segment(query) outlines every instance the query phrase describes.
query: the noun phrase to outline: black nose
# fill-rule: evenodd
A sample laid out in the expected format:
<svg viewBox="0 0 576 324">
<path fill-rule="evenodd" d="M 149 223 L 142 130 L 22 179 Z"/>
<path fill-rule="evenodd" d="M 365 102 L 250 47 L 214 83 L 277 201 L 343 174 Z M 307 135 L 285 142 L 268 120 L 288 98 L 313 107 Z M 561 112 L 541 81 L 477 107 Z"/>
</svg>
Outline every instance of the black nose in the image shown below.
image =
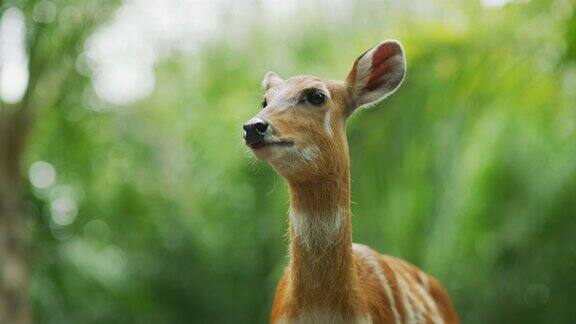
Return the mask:
<svg viewBox="0 0 576 324">
<path fill-rule="evenodd" d="M 244 133 L 244 139 L 246 144 L 251 146 L 262 142 L 270 124 L 260 119 L 256 118 L 249 121 L 243 125 Z"/>
</svg>

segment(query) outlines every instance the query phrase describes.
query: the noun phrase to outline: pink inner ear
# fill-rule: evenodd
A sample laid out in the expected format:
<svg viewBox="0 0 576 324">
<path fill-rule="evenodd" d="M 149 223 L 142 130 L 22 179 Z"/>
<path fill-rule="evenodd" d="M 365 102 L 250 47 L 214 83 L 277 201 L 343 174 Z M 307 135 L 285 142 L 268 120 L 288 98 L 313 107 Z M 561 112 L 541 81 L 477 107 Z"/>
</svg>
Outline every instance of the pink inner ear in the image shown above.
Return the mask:
<svg viewBox="0 0 576 324">
<path fill-rule="evenodd" d="M 380 87 L 383 81 L 382 78 L 384 75 L 392 71 L 393 66 L 388 60 L 397 53 L 398 47 L 394 44 L 381 44 L 375 51 L 372 58 L 372 70 L 368 82 L 364 88 L 368 91 L 372 91 Z M 394 87 L 395 85 L 391 86 Z"/>
</svg>

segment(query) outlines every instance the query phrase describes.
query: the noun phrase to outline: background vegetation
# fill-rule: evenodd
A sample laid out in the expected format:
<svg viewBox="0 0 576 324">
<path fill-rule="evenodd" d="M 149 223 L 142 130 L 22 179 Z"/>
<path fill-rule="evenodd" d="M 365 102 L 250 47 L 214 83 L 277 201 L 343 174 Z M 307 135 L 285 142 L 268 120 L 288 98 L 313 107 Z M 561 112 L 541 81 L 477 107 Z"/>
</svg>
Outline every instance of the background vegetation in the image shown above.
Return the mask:
<svg viewBox="0 0 576 324">
<path fill-rule="evenodd" d="M 136 1 L 3 1 L 0 14 L 17 7 L 25 19 L 29 77 L 26 93 L 17 102 L 0 105 L 0 194 L 4 200 L 0 214 L 23 235 L 15 236 L 24 248 L 1 254 L 0 300 L 9 298 L 8 263 L 15 258 L 29 292 L 34 322 L 44 323 L 265 323 L 278 276 L 286 263 L 286 187 L 270 167 L 252 161 L 241 140 L 241 124 L 259 110 L 261 77 L 270 69 L 284 76 L 306 73 L 342 80 L 358 55 L 384 38 L 399 38 L 405 45 L 409 69 L 403 88 L 378 107 L 355 115 L 348 128 L 352 159 L 354 240 L 411 261 L 439 278 L 447 286 L 464 323 L 573 323 L 576 319 L 576 57 L 576 2 L 567 0 L 462 2 L 394 1 L 272 2 L 190 1 L 181 9 L 182 1 Z M 107 82 L 104 56 L 109 52 L 120 67 L 131 66 L 148 78 L 146 83 L 128 80 L 136 94 Z M 145 3 L 155 3 L 166 16 L 141 22 L 125 19 L 127 12 L 146 20 Z M 123 23 L 137 31 L 106 40 L 112 27 Z M 121 57 L 144 43 L 152 49 L 151 59 L 137 51 L 134 59 Z M 195 23 L 201 24 L 196 34 L 187 33 Z M 214 14 L 203 21 L 201 9 Z M 179 18 L 185 22 L 175 27 L 170 24 Z M 4 231 L 4 239 L 17 232 Z"/>
</svg>

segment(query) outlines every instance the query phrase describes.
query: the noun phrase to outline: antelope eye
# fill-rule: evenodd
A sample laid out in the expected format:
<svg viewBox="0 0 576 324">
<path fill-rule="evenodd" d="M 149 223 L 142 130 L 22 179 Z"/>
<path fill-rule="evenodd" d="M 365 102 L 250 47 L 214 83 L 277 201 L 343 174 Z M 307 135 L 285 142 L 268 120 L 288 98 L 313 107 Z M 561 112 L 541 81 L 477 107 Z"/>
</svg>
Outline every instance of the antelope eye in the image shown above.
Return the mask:
<svg viewBox="0 0 576 324">
<path fill-rule="evenodd" d="M 325 95 L 320 91 L 315 89 L 310 91 L 306 94 L 306 100 L 313 105 L 318 106 L 322 105 L 325 101 Z"/>
<path fill-rule="evenodd" d="M 266 98 L 264 98 L 261 104 L 261 107 L 264 108 L 268 105 Z"/>
</svg>

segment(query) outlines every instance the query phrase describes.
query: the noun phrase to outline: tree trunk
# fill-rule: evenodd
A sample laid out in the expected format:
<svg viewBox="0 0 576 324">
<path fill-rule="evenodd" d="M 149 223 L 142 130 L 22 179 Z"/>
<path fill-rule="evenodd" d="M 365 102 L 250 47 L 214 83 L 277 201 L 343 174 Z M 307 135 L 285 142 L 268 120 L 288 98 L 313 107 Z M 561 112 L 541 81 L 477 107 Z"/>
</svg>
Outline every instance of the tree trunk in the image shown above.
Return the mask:
<svg viewBox="0 0 576 324">
<path fill-rule="evenodd" d="M 18 324 L 31 322 L 31 313 L 27 286 L 28 282 L 27 261 L 27 242 L 25 222 L 22 206 L 22 199 L 23 179 L 20 167 L 30 123 L 28 112 L 11 107 L 0 108 L 0 323 L 11 323 Z"/>
</svg>

